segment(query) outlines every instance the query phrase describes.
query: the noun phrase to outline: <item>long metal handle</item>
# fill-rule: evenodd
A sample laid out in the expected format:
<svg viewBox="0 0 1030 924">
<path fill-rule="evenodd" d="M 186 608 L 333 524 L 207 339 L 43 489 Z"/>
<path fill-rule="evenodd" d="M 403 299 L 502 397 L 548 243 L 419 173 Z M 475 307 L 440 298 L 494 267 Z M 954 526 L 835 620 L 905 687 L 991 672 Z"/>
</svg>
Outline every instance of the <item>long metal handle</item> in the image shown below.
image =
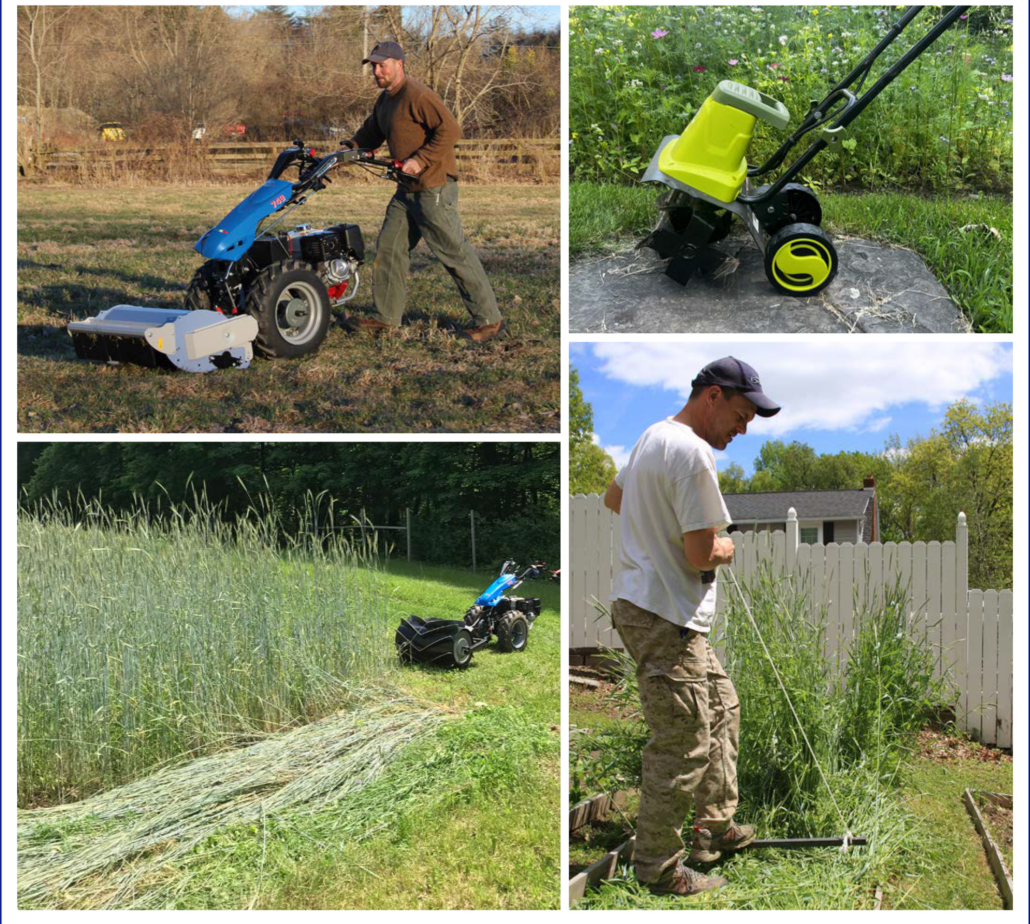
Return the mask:
<svg viewBox="0 0 1030 924">
<path fill-rule="evenodd" d="M 823 847 L 840 847 L 844 845 L 845 838 L 779 838 L 757 839 L 749 846 L 753 848 L 760 847 L 793 849 L 794 848 Z M 867 846 L 867 837 L 849 837 L 846 842 L 851 846 Z"/>
<path fill-rule="evenodd" d="M 854 122 L 866 107 L 883 92 L 884 88 L 915 60 L 973 4 L 959 3 L 942 16 L 935 26 L 910 48 L 863 94 L 837 114 L 829 128 L 843 128 Z M 836 93 L 850 87 L 860 76 L 864 82 L 866 73 L 885 50 L 916 17 L 926 4 L 913 3 L 885 36 L 850 74 L 837 84 L 816 108 L 825 113 L 825 102 Z M 826 145 L 825 140 L 819 139 L 783 172 L 774 184 L 760 196 L 739 196 L 736 200 L 753 207 L 772 199 L 807 166 Z M 807 133 L 816 127 L 809 124 L 811 113 L 800 126 L 761 167 L 748 167 L 748 176 L 753 178 L 777 169 L 786 159 L 791 148 Z"/>
</svg>

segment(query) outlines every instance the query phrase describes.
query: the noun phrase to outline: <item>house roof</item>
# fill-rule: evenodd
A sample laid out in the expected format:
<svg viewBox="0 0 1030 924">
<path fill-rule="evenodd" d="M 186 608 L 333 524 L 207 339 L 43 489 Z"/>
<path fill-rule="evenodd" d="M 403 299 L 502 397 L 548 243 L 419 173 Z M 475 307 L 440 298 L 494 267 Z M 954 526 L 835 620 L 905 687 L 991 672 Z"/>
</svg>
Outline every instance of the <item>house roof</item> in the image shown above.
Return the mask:
<svg viewBox="0 0 1030 924">
<path fill-rule="evenodd" d="M 864 489 L 732 494 L 723 495 L 733 523 L 761 522 L 766 521 L 781 522 L 786 520 L 788 511 L 792 506 L 796 511 L 799 520 L 816 519 L 865 519 L 873 497 L 872 492 Z"/>
</svg>

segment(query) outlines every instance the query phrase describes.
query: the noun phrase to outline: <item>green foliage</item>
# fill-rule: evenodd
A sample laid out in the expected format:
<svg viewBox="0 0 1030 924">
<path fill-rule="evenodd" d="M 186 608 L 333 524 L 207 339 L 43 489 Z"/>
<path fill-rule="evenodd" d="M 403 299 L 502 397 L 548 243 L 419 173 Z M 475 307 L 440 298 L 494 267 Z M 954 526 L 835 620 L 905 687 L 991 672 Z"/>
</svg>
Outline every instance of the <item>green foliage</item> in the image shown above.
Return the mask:
<svg viewBox="0 0 1030 924">
<path fill-rule="evenodd" d="M 576 7 L 570 16 L 570 169 L 576 181 L 630 182 L 639 177 L 664 135 L 679 134 L 721 79 L 733 79 L 784 101 L 796 126 L 807 111 L 811 98 L 820 99 L 868 53 L 898 18 L 897 10 L 849 6 L 797 7 Z M 804 179 L 817 188 L 928 189 L 951 192 L 957 189 L 1010 190 L 1012 179 L 1012 7 L 980 7 L 945 34 L 882 93 L 848 130 L 850 138 L 841 154 L 825 152 L 805 169 Z M 873 80 L 929 26 L 933 7 L 911 25 L 874 66 Z M 783 135 L 759 123 L 748 159 L 761 164 L 783 140 Z"/>
<path fill-rule="evenodd" d="M 568 488 L 570 494 L 603 494 L 616 474 L 615 463 L 606 451 L 593 443 L 593 412 L 583 398 L 579 385 L 579 376 L 568 362 L 565 366 L 565 415 L 568 436 L 565 440 L 565 454 L 569 460 Z"/>
</svg>

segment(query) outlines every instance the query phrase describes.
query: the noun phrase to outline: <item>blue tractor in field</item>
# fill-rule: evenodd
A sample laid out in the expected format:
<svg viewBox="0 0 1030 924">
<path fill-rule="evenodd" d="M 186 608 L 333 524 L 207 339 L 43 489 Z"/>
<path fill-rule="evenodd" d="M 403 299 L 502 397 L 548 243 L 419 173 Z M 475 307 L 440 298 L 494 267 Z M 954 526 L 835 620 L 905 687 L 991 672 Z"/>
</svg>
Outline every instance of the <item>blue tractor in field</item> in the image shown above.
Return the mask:
<svg viewBox="0 0 1030 924">
<path fill-rule="evenodd" d="M 520 573 L 514 560 L 506 560 L 501 568 L 500 574 L 469 608 L 462 620 L 433 618 L 425 619 L 414 615 L 403 618 L 394 637 L 399 658 L 406 662 L 419 662 L 444 667 L 465 668 L 470 664 L 474 651 L 488 644 L 495 634 L 500 650 L 507 652 L 524 651 L 528 643 L 529 632 L 541 609 L 540 598 L 512 597 L 509 593 L 538 572 L 533 564 Z"/>
</svg>

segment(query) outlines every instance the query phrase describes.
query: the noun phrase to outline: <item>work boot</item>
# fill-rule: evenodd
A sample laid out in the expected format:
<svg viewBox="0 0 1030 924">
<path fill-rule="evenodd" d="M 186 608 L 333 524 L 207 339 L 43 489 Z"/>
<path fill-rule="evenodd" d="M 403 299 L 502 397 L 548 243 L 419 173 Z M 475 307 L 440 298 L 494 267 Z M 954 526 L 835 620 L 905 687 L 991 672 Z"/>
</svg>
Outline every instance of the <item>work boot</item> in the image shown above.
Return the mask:
<svg viewBox="0 0 1030 924">
<path fill-rule="evenodd" d="M 463 331 L 458 331 L 458 336 L 481 343 L 485 340 L 499 336 L 505 329 L 505 323 L 502 319 L 493 324 L 486 324 L 481 328 L 467 328 Z"/>
<path fill-rule="evenodd" d="M 344 327 L 352 333 L 356 334 L 368 332 L 377 334 L 381 331 L 392 331 L 401 330 L 398 328 L 391 328 L 388 324 L 384 324 L 381 320 L 377 320 L 373 317 L 349 317 L 344 323 Z"/>
<path fill-rule="evenodd" d="M 675 866 L 670 868 L 655 882 L 643 884 L 655 895 L 668 895 L 687 896 L 715 890 L 727 886 L 729 881 L 722 877 L 705 875 L 686 866 L 680 861 Z"/>
<path fill-rule="evenodd" d="M 724 831 L 714 835 L 708 830 L 699 826 L 694 826 L 694 838 L 689 858 L 691 862 L 706 864 L 716 862 L 724 853 L 738 850 L 750 845 L 755 839 L 754 827 L 747 825 L 739 825 L 734 822 Z"/>
</svg>

